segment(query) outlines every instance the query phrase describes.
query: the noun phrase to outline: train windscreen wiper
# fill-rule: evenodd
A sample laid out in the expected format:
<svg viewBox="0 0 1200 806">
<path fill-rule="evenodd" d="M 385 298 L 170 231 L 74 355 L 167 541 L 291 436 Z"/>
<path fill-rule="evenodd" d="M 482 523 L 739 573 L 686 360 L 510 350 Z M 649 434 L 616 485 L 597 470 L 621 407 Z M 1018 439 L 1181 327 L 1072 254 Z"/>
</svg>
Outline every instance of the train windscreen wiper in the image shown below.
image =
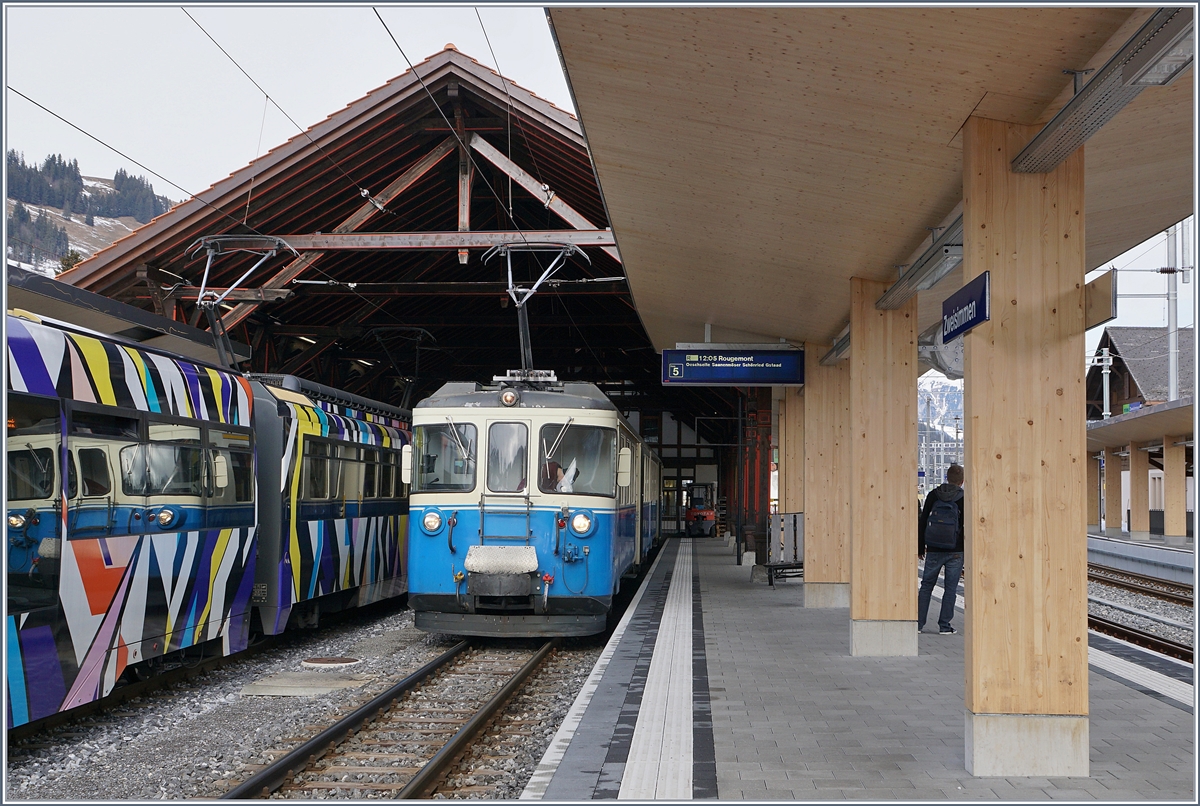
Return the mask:
<svg viewBox="0 0 1200 806">
<path fill-rule="evenodd" d="M 573 417 L 570 417 L 564 425 L 558 434 L 549 450 L 546 454 L 547 459 L 553 458 L 568 428 L 573 421 Z"/>
<path fill-rule="evenodd" d="M 457 446 L 461 456 L 464 461 L 472 461 L 473 457 L 468 454 L 457 431 L 457 426 L 449 415 L 447 415 L 446 420 L 451 426 L 451 433 Z"/>
</svg>

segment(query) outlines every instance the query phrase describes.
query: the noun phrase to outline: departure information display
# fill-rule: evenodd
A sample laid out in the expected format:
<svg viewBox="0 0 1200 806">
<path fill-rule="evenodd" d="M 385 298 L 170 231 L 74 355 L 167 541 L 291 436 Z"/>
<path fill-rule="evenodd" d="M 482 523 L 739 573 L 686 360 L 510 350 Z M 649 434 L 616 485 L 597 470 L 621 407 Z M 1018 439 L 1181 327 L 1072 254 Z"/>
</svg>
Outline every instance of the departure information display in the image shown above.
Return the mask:
<svg viewBox="0 0 1200 806">
<path fill-rule="evenodd" d="M 803 385 L 804 380 L 804 350 L 669 349 L 662 352 L 662 384 L 723 386 Z"/>
</svg>

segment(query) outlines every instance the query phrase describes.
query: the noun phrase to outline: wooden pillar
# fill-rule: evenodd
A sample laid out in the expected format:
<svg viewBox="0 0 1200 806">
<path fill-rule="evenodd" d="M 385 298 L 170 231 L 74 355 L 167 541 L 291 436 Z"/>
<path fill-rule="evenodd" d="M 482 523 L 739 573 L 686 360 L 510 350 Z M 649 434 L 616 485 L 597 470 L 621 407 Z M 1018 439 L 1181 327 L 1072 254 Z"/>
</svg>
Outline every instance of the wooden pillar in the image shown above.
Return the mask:
<svg viewBox="0 0 1200 806">
<path fill-rule="evenodd" d="M 917 297 L 895 310 L 879 310 L 874 306 L 889 284 L 851 277 L 851 347 L 850 351 L 851 467 L 850 499 L 851 509 L 851 655 L 917 655 L 917 588 L 916 584 L 918 503 L 916 487 L 917 451 Z"/>
<path fill-rule="evenodd" d="M 1129 469 L 1130 473 L 1129 484 L 1130 493 L 1129 514 L 1129 530 L 1132 538 L 1146 540 L 1150 539 L 1149 512 L 1149 482 L 1150 460 L 1149 452 L 1140 449 L 1145 443 L 1137 443 L 1131 442 L 1129 446 Z"/>
<path fill-rule="evenodd" d="M 803 394 L 805 419 L 803 461 L 805 489 L 820 493 L 805 497 L 804 542 L 804 606 L 814 608 L 849 608 L 850 556 L 849 525 L 850 521 L 849 388 L 849 363 L 845 361 L 829 366 L 821 366 L 819 360 L 829 351 L 826 345 L 805 344 L 805 385 Z"/>
<path fill-rule="evenodd" d="M 805 398 L 801 387 L 787 387 L 780 403 L 780 418 L 781 432 L 779 444 L 779 491 L 780 501 L 779 512 L 784 513 L 800 513 L 805 511 L 804 482 L 805 415 Z"/>
<path fill-rule="evenodd" d="M 1098 457 L 1089 450 L 1087 457 L 1087 526 L 1089 534 L 1098 534 L 1100 521 L 1100 462 Z"/>
<path fill-rule="evenodd" d="M 1106 447 L 1104 451 L 1105 455 L 1104 463 L 1105 495 L 1105 536 L 1121 538 L 1123 520 L 1124 516 L 1122 498 L 1122 479 L 1124 459 L 1116 454 L 1120 447 Z"/>
<path fill-rule="evenodd" d="M 977 776 L 1085 776 L 1089 774 L 1086 514 L 1086 452 L 1084 362 L 1084 155 L 1081 147 L 1049 174 L 1016 174 L 1010 162 L 1039 129 L 973 117 L 964 126 L 964 283 L 989 270 L 992 318 L 965 335 L 966 693 L 965 757 L 967 770 Z"/>
<path fill-rule="evenodd" d="M 1164 507 L 1164 538 L 1169 542 L 1180 543 L 1186 541 L 1186 445 L 1175 445 L 1187 437 L 1166 435 L 1163 441 Z"/>
</svg>

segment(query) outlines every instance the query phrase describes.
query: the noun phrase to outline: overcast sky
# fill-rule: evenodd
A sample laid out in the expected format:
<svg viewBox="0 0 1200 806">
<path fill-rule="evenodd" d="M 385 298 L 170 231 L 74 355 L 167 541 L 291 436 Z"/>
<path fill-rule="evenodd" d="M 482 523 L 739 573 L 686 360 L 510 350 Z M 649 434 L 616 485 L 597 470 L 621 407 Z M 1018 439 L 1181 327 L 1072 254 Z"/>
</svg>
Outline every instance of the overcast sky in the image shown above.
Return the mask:
<svg viewBox="0 0 1200 806">
<path fill-rule="evenodd" d="M 220 49 L 224 49 L 300 127 L 307 128 L 409 69 L 404 57 L 370 6 L 307 7 L 230 5 L 119 6 L 93 5 L 66 7 L 33 4 L 5 6 L 5 83 L 189 192 L 203 190 L 300 131 L 273 105 Z M 449 44 L 502 74 L 556 105 L 574 111 L 542 7 L 479 6 L 444 8 L 379 5 L 379 12 L 404 53 L 415 64 Z M 23 152 L 27 162 L 39 162 L 52 152 L 78 159 L 83 174 L 111 178 L 117 168 L 145 174 L 130 162 L 12 92 L 5 92 L 6 147 Z M 185 194 L 148 174 L 156 192 L 179 201 Z"/>
<path fill-rule="evenodd" d="M 299 132 L 223 52 L 222 47 L 300 127 L 307 128 L 408 69 L 408 65 L 370 6 L 200 5 L 191 6 L 5 5 L 4 40 L 6 84 L 128 156 L 122 157 L 12 92 L 5 91 L 5 148 L 22 152 L 27 162 L 39 162 L 52 152 L 78 160 L 83 174 L 111 178 L 117 168 L 149 178 L 157 193 L 177 200 L 208 187 Z M 407 57 L 415 64 L 449 44 L 560 107 L 574 111 L 542 7 L 479 6 L 479 18 L 472 6 L 436 7 L 376 6 Z M 1122 299 L 1118 325 L 1165 326 L 1166 300 Z M 1111 262 L 1119 269 L 1152 269 L 1166 265 L 1165 239 L 1160 236 Z M 1166 289 L 1163 275 L 1132 272 L 1121 276 L 1122 293 L 1159 293 Z M 1180 325 L 1192 324 L 1197 282 L 1180 285 Z M 1100 339 L 1100 327 L 1088 333 L 1089 349 Z M 184 190 L 174 187 L 148 172 L 155 172 Z"/>
</svg>

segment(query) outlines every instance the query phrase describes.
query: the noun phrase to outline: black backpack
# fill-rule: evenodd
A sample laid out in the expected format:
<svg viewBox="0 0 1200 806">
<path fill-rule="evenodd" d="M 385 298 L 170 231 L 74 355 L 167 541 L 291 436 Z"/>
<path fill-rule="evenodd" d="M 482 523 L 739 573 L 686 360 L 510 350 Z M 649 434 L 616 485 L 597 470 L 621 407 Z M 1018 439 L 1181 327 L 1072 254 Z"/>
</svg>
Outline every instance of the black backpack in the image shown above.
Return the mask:
<svg viewBox="0 0 1200 806">
<path fill-rule="evenodd" d="M 957 502 L 963 500 L 961 491 L 955 500 L 947 501 L 935 496 L 935 500 L 927 520 L 925 534 L 925 542 L 927 549 L 937 551 L 954 551 L 957 547 L 957 542 L 959 522 L 959 506 Z"/>
</svg>

